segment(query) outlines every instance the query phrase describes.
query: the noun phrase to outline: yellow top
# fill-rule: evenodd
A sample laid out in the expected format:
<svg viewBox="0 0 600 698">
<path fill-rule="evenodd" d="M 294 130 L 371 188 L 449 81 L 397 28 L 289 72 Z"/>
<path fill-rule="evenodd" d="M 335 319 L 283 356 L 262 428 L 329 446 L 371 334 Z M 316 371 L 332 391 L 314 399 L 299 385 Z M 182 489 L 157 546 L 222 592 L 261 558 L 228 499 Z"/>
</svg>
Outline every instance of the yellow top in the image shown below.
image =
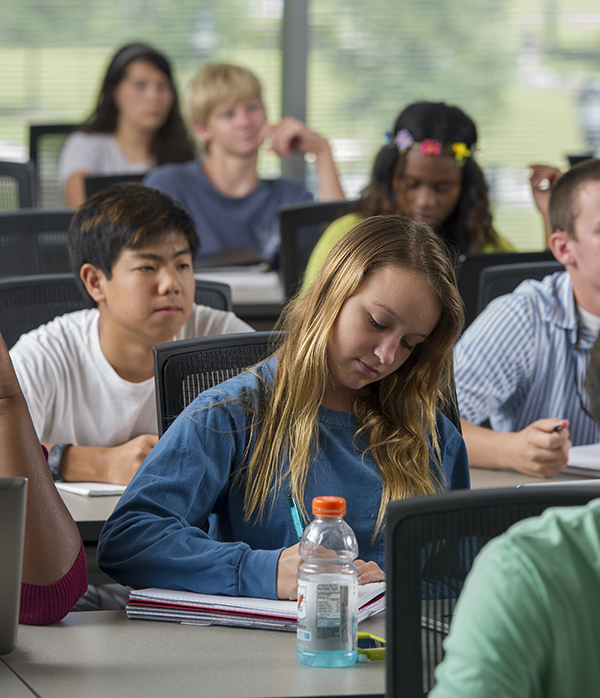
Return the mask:
<svg viewBox="0 0 600 698">
<path fill-rule="evenodd" d="M 303 290 L 309 286 L 317 275 L 327 256 L 331 250 L 340 239 L 364 218 L 360 213 L 355 212 L 343 216 L 332 222 L 324 232 L 315 247 L 309 259 L 303 281 Z M 481 252 L 486 253 L 511 252 L 516 251 L 513 245 L 505 238 L 499 235 L 499 241 L 497 245 L 488 242 L 482 247 Z"/>
</svg>

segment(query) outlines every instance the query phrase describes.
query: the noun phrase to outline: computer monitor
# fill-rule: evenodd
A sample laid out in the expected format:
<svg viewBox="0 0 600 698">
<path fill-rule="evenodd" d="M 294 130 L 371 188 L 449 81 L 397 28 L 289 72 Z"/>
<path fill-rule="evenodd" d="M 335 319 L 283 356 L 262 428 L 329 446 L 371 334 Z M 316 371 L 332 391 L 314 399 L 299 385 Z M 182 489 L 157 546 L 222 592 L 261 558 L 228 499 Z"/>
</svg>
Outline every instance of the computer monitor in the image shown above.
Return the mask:
<svg viewBox="0 0 600 698">
<path fill-rule="evenodd" d="M 24 542 L 27 489 L 27 479 L 22 477 L 0 478 L 0 638 L 0 654 L 7 654 L 15 649 L 19 617 Z"/>
</svg>

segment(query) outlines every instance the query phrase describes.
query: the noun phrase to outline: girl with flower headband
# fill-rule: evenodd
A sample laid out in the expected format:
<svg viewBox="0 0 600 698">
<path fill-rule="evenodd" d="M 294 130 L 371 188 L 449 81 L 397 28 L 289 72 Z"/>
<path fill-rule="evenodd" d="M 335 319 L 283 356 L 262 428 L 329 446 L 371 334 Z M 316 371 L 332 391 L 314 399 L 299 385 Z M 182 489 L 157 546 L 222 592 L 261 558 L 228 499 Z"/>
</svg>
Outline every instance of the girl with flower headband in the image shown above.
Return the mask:
<svg viewBox="0 0 600 698">
<path fill-rule="evenodd" d="M 347 214 L 330 225 L 313 251 L 305 273 L 304 288 L 312 282 L 328 253 L 339 239 L 362 219 L 375 215 L 400 213 L 420 222 L 428 223 L 447 241 L 457 254 L 472 252 L 502 252 L 515 250 L 511 244 L 497 233 L 493 227 L 487 185 L 483 172 L 474 158 L 477 140 L 476 125 L 460 108 L 443 103 L 417 102 L 406 107 L 397 118 L 393 129 L 387 136 L 387 142 L 377 154 L 369 183 Z"/>
</svg>

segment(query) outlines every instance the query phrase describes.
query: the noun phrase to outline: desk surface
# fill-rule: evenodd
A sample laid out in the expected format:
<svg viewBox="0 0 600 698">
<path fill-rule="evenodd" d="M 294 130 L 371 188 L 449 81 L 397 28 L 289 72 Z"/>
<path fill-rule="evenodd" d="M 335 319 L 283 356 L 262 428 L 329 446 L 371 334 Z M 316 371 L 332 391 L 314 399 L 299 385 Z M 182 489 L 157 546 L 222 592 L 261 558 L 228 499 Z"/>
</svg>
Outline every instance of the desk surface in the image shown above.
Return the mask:
<svg viewBox="0 0 600 698">
<path fill-rule="evenodd" d="M 44 627 L 20 626 L 17 649 L 2 660 L 42 698 L 102 698 L 121 695 L 131 698 L 176 695 L 180 698 L 203 696 L 251 697 L 348 695 L 367 694 L 383 695 L 385 691 L 385 663 L 358 664 L 345 669 L 318 669 L 299 665 L 295 653 L 296 637 L 294 633 L 236 628 L 187 626 L 167 622 L 128 620 L 124 611 L 70 613 L 61 623 Z M 381 636 L 385 631 L 385 613 L 361 623 L 360 629 Z M 12 686 L 9 671 L 0 663 L 0 694 L 21 696 L 1 690 Z"/>
<path fill-rule="evenodd" d="M 476 489 L 510 487 L 516 487 L 521 484 L 565 482 L 580 482 L 590 479 L 581 476 L 570 474 L 560 473 L 550 479 L 546 479 L 529 476 L 523 474 L 515 471 L 499 470 L 490 470 L 478 468 L 470 468 L 471 484 L 471 488 Z M 600 477 L 596 480 L 600 486 Z"/>
<path fill-rule="evenodd" d="M 60 495 L 78 526 L 84 543 L 97 543 L 102 528 L 107 519 L 110 515 L 120 498 L 119 496 L 88 497 L 59 490 Z"/>
<path fill-rule="evenodd" d="M 230 287 L 234 312 L 256 330 L 272 330 L 283 308 L 284 296 L 283 286 L 277 271 L 261 271 L 254 267 L 242 267 L 232 268 L 220 268 L 196 270 L 195 278 L 227 283 Z"/>
<path fill-rule="evenodd" d="M 284 301 L 284 294 L 283 287 L 278 271 L 260 271 L 253 267 L 242 267 L 233 268 L 208 268 L 195 271 L 195 278 L 222 282 L 230 286 L 233 306 L 254 305 L 260 304 L 279 305 Z"/>
<path fill-rule="evenodd" d="M 32 694 L 21 680 L 2 661 L 3 657 L 0 657 L 0 696 L 14 698 L 31 698 Z"/>
</svg>

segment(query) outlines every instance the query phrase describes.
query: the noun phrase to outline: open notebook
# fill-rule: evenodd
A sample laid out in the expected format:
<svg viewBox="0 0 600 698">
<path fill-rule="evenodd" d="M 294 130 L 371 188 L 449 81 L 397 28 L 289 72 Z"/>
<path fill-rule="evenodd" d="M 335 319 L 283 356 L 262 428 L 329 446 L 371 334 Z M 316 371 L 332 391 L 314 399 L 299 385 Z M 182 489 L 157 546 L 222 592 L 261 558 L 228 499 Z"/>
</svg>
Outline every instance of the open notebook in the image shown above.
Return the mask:
<svg viewBox="0 0 600 698">
<path fill-rule="evenodd" d="M 126 485 L 120 485 L 107 483 L 87 482 L 55 482 L 57 489 L 68 492 L 85 496 L 103 496 L 122 495 L 126 489 Z"/>
<path fill-rule="evenodd" d="M 131 592 L 126 608 L 128 618 L 151 620 L 159 620 L 198 625 L 223 625 L 292 631 L 296 632 L 297 602 L 244 597 L 233 597 L 217 595 L 208 595 L 189 592 L 149 588 Z M 385 609 L 385 582 L 364 585 L 359 587 L 359 622 Z"/>
<path fill-rule="evenodd" d="M 569 455 L 568 464 L 564 472 L 592 477 L 600 477 L 600 443 L 596 444 L 592 444 L 572 447 L 569 451 Z"/>
</svg>

